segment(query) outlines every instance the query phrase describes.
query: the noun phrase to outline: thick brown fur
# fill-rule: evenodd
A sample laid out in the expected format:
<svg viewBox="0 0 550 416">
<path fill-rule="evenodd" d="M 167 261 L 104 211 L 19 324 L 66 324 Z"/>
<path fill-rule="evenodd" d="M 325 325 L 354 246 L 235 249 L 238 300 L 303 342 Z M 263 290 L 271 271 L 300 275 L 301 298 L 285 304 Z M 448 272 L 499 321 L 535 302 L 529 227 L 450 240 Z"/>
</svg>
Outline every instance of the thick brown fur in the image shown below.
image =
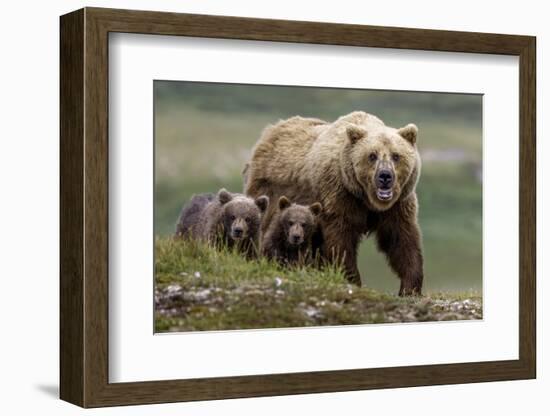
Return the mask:
<svg viewBox="0 0 550 416">
<path fill-rule="evenodd" d="M 423 263 L 420 230 L 417 219 L 418 206 L 415 189 L 420 173 L 420 158 L 416 146 L 417 128 L 412 123 L 400 129 L 388 127 L 376 116 L 358 111 L 341 117 L 333 123 L 297 116 L 267 127 L 254 147 L 252 157 L 245 169 L 245 193 L 252 197 L 267 194 L 273 201 L 284 195 L 296 203 L 308 205 L 318 201 L 324 206 L 320 221 L 323 232 L 322 254 L 325 259 L 343 264 L 349 281 L 357 284 L 361 283 L 357 265 L 357 250 L 363 236 L 375 232 L 379 248 L 387 257 L 389 264 L 401 280 L 400 294 L 421 294 L 423 278 Z M 276 204 L 271 204 L 262 223 L 262 230 L 266 229 L 276 211 Z M 384 171 L 389 179 L 385 182 L 380 178 Z"/>
<path fill-rule="evenodd" d="M 314 264 L 315 256 L 315 249 L 314 238 L 318 239 L 321 231 L 317 220 L 322 210 L 321 204 L 317 202 L 309 206 L 302 205 L 291 203 L 289 199 L 282 195 L 278 201 L 276 212 L 271 216 L 271 221 L 262 237 L 262 254 L 268 258 L 273 259 L 283 265 L 298 265 L 302 266 Z"/>
<path fill-rule="evenodd" d="M 208 242 L 218 247 L 223 246 L 235 248 L 249 258 L 256 257 L 258 253 L 260 228 L 262 217 L 269 204 L 269 198 L 265 196 L 260 196 L 254 199 L 240 194 L 233 194 L 222 188 L 217 195 L 211 194 L 195 195 L 191 200 L 182 210 L 176 226 L 175 238 L 194 238 Z"/>
</svg>

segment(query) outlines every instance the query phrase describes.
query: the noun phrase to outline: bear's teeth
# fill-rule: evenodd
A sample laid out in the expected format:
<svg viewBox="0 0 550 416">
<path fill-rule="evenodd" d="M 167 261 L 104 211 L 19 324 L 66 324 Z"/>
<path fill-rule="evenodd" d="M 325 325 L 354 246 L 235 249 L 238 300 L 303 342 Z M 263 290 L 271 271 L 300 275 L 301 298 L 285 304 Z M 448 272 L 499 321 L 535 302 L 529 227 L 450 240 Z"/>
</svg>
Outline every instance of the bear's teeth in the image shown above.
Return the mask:
<svg viewBox="0 0 550 416">
<path fill-rule="evenodd" d="M 380 189 L 377 191 L 377 195 L 380 200 L 387 200 L 392 198 L 393 194 L 394 193 L 390 190 L 382 190 Z"/>
</svg>

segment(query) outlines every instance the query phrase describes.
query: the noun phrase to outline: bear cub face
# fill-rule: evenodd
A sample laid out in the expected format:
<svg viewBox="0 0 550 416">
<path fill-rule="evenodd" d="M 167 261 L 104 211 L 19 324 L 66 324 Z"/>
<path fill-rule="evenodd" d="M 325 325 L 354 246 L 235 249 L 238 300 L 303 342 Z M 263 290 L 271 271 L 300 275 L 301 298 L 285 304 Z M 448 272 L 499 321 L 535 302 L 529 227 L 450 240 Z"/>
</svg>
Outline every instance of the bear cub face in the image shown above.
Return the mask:
<svg viewBox="0 0 550 416">
<path fill-rule="evenodd" d="M 317 202 L 308 207 L 303 205 L 291 204 L 290 200 L 284 196 L 281 196 L 278 203 L 280 214 L 279 223 L 283 231 L 286 244 L 291 247 L 297 247 L 310 240 L 315 228 L 317 222 L 316 217 L 321 213 L 321 204 Z"/>
<path fill-rule="evenodd" d="M 261 217 L 267 208 L 269 201 L 268 196 L 260 196 L 254 200 L 239 194 L 233 194 L 222 188 L 217 195 L 222 211 L 222 220 L 223 234 L 229 239 L 238 242 L 248 240 L 254 240 L 258 237 L 261 220 Z"/>
</svg>

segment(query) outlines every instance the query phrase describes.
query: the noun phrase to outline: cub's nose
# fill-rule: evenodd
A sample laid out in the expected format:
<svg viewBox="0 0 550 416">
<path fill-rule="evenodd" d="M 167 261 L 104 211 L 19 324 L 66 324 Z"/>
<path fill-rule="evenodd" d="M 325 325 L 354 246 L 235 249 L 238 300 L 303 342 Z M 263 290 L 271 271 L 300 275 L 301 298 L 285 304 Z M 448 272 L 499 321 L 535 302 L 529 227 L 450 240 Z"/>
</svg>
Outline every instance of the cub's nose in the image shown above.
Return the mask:
<svg viewBox="0 0 550 416">
<path fill-rule="evenodd" d="M 295 244 L 297 244 L 301 242 L 301 237 L 299 235 L 295 235 L 290 238 L 292 238 L 292 242 Z"/>
<path fill-rule="evenodd" d="M 235 237 L 241 237 L 243 233 L 243 231 L 242 227 L 236 227 L 233 229 L 233 233 Z"/>
<path fill-rule="evenodd" d="M 394 178 L 393 172 L 389 170 L 382 170 L 378 172 L 376 180 L 378 187 L 383 188 L 389 188 L 392 186 Z"/>
</svg>

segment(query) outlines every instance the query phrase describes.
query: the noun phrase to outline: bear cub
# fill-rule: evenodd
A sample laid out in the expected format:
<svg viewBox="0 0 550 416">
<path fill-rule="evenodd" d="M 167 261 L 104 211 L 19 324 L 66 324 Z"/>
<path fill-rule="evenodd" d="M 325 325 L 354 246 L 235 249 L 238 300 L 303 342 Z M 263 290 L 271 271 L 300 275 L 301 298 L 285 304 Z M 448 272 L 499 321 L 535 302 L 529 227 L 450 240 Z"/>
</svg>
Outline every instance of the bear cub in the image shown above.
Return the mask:
<svg viewBox="0 0 550 416">
<path fill-rule="evenodd" d="M 259 232 L 262 216 L 269 204 L 269 199 L 266 195 L 253 199 L 241 194 L 231 193 L 222 188 L 217 195 L 211 194 L 194 195 L 187 205 L 183 207 L 176 228 L 176 238 L 195 238 L 199 240 L 206 241 L 217 247 L 223 246 L 236 249 L 249 258 L 256 257 L 259 244 Z"/>
<path fill-rule="evenodd" d="M 285 196 L 281 196 L 278 201 L 277 211 L 273 215 L 269 224 L 262 238 L 262 254 L 268 258 L 275 260 L 281 264 L 286 266 L 295 265 L 305 265 L 312 264 L 315 259 L 315 245 L 314 240 L 318 238 L 320 233 L 318 218 L 322 210 L 322 205 L 318 202 L 308 206 L 291 203 L 289 199 Z"/>
</svg>

